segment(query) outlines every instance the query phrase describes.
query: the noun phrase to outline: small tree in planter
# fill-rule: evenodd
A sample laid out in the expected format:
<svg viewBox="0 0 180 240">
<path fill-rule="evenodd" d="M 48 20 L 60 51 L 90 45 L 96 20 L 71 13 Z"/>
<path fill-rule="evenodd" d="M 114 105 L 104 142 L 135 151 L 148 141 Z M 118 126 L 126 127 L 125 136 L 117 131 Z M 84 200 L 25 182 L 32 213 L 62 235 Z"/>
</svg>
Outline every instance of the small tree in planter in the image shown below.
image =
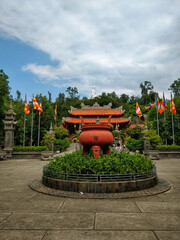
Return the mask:
<svg viewBox="0 0 180 240">
<path fill-rule="evenodd" d="M 61 151 L 69 147 L 70 146 L 69 139 L 66 137 L 69 135 L 69 131 L 61 125 L 60 127 L 55 127 L 55 134 L 54 145 L 55 151 Z"/>
<path fill-rule="evenodd" d="M 145 132 L 145 136 L 148 141 L 150 141 L 150 144 L 152 149 L 156 149 L 158 145 L 162 145 L 162 140 L 160 136 L 158 135 L 157 134 L 155 130 L 151 129 Z"/>
</svg>

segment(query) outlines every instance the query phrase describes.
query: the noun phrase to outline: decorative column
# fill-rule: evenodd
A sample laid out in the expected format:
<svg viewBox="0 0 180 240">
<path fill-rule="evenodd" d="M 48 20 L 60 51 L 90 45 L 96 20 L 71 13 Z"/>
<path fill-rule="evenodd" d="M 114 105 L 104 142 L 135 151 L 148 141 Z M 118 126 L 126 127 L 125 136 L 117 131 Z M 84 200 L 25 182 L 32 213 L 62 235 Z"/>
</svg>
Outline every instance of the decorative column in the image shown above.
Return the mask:
<svg viewBox="0 0 180 240">
<path fill-rule="evenodd" d="M 12 102 L 10 102 L 10 106 L 8 111 L 6 112 L 5 113 L 5 119 L 3 120 L 4 126 L 5 136 L 4 145 L 4 149 L 6 152 L 8 158 L 10 158 L 12 157 L 12 153 L 14 144 L 14 135 L 15 125 L 17 122 L 15 121 L 15 117 L 16 115 L 13 110 L 12 107 Z"/>
</svg>

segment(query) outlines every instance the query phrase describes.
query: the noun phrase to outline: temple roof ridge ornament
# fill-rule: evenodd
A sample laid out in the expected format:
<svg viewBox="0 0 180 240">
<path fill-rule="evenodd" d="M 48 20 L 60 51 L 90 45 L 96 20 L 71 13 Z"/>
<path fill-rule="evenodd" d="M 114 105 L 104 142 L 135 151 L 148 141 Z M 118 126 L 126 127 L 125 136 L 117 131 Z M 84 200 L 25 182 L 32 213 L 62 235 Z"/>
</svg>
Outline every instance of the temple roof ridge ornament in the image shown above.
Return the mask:
<svg viewBox="0 0 180 240">
<path fill-rule="evenodd" d="M 112 104 L 111 102 L 107 105 L 100 106 L 96 101 L 93 105 L 94 106 L 86 105 L 83 103 L 81 103 L 81 107 L 82 109 L 80 110 L 101 110 L 106 109 L 107 110 L 111 110 Z"/>
</svg>

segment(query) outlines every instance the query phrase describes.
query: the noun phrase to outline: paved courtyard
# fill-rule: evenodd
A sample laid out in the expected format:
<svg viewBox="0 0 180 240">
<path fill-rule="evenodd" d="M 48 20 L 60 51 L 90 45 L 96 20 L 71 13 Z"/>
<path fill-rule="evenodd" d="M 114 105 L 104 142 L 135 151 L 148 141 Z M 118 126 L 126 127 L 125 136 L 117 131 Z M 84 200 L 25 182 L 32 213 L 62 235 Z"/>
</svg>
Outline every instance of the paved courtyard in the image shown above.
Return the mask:
<svg viewBox="0 0 180 240">
<path fill-rule="evenodd" d="M 75 199 L 51 196 L 33 191 L 29 186 L 32 180 L 41 178 L 43 166 L 48 163 L 34 159 L 30 160 L 23 159 L 21 160 L 12 160 L 0 161 L 0 240 L 8 239 L 41 240 L 52 240 L 63 239 L 67 240 L 71 239 L 102 240 L 131 240 L 180 240 L 180 159 L 166 159 L 155 161 L 159 177 L 167 181 L 171 184 L 171 188 L 168 192 L 161 194 L 147 197 L 126 199 Z"/>
</svg>

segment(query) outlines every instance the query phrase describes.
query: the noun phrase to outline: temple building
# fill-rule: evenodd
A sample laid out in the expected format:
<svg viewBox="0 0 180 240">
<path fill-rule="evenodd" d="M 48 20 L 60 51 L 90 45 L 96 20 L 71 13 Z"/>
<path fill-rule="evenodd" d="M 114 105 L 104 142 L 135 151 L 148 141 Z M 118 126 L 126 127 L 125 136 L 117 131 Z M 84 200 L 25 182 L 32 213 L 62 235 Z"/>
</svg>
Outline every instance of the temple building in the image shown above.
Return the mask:
<svg viewBox="0 0 180 240">
<path fill-rule="evenodd" d="M 107 105 L 101 106 L 97 103 L 96 102 L 93 106 L 85 105 L 81 102 L 81 109 L 76 109 L 78 108 L 71 107 L 71 110 L 69 110 L 70 117 L 63 118 L 62 121 L 63 125 L 70 131 L 70 134 L 75 133 L 76 133 L 76 131 L 81 129 L 81 116 L 83 119 L 85 124 L 91 124 L 96 123 L 97 118 L 103 125 L 103 123 L 107 125 L 109 116 L 111 116 L 111 120 L 110 121 L 111 123 L 114 127 L 114 129 L 118 130 L 126 128 L 131 124 L 131 122 L 130 118 L 126 119 L 123 118 L 124 110 L 123 112 L 122 107 L 112 109 L 112 102 Z"/>
</svg>

